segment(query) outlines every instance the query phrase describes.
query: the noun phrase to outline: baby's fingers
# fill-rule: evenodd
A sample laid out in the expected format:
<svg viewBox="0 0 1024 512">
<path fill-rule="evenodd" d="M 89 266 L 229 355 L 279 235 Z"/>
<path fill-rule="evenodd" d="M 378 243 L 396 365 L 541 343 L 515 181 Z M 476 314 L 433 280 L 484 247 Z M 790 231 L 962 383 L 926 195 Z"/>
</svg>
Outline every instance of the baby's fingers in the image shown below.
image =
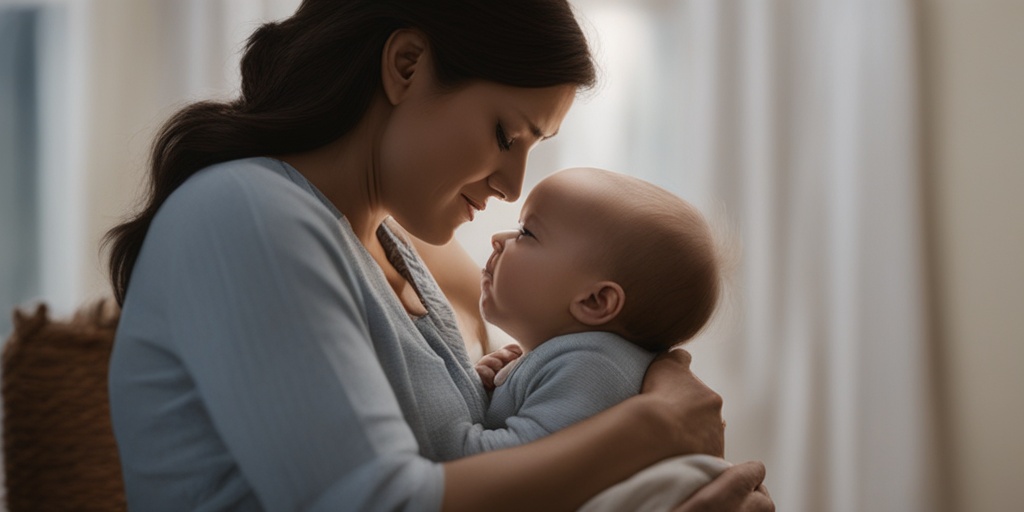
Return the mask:
<svg viewBox="0 0 1024 512">
<path fill-rule="evenodd" d="M 495 386 L 494 382 L 496 374 L 510 363 L 519 358 L 522 354 L 522 350 L 518 345 L 510 344 L 483 357 L 476 363 L 475 368 L 486 390 L 491 391 Z"/>
<path fill-rule="evenodd" d="M 475 368 L 482 382 L 485 389 L 489 391 L 494 389 L 494 379 L 497 371 L 486 365 L 482 364 L 483 360 L 481 362 L 476 365 Z"/>
<path fill-rule="evenodd" d="M 476 364 L 476 368 L 485 367 L 495 372 L 501 370 L 507 363 L 496 357 L 492 353 L 483 357 Z"/>
<path fill-rule="evenodd" d="M 499 360 L 503 366 L 519 358 L 523 354 L 521 347 L 515 344 L 510 344 L 489 354 L 487 357 L 492 357 Z"/>
</svg>

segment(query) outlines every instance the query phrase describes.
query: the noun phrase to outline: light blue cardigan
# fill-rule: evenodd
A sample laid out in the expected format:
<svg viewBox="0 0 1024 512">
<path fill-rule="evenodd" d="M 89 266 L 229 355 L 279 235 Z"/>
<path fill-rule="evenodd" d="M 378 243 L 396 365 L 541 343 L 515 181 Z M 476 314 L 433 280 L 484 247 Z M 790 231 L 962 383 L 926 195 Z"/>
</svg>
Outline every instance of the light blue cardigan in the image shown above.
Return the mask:
<svg viewBox="0 0 1024 512">
<path fill-rule="evenodd" d="M 152 223 L 132 275 L 111 360 L 109 385 L 113 423 L 121 457 L 129 506 L 138 511 L 222 510 L 439 510 L 443 491 L 443 468 L 434 462 L 455 457 L 480 429 L 487 398 L 467 356 L 451 309 L 415 252 L 384 226 L 378 233 L 396 267 L 407 272 L 429 313 L 418 319 L 410 318 L 373 260 L 336 209 L 301 174 L 283 162 L 267 158 L 252 158 L 217 164 L 192 176 L 165 202 Z"/>
</svg>

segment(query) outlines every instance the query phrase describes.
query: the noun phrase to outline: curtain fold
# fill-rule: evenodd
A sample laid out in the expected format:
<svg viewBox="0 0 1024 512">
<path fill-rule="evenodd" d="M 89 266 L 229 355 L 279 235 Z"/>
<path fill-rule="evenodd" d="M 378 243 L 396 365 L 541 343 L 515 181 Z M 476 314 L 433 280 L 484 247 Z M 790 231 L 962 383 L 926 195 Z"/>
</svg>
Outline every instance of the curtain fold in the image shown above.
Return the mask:
<svg viewBox="0 0 1024 512">
<path fill-rule="evenodd" d="M 60 286 L 75 290 L 59 309 L 67 309 L 92 296 L 110 294 L 105 260 L 98 247 L 104 233 L 136 206 L 142 186 L 151 141 L 164 120 L 186 103 L 201 99 L 223 99 L 238 94 L 238 63 L 247 37 L 260 23 L 292 14 L 299 0 L 77 0 L 62 7 L 68 11 L 64 22 L 66 63 L 62 86 L 49 93 L 49 101 L 62 104 L 62 121 L 44 136 L 63 142 L 57 150 L 67 155 L 50 166 L 52 178 L 46 193 L 63 199 L 53 205 L 54 226 L 73 226 L 69 229 L 50 228 L 48 233 L 65 233 L 61 240 L 69 240 L 75 232 L 76 239 L 62 242 L 75 256 L 71 263 L 57 260 L 44 265 L 44 275 L 62 276 L 43 291 L 49 296 L 60 295 Z"/>
<path fill-rule="evenodd" d="M 36 296 L 39 291 L 39 240 L 37 227 L 39 222 L 37 169 L 38 124 L 37 88 L 39 9 L 30 7 L 0 8 L 0 113 L 0 181 L 0 316 L 0 343 L 11 333 L 10 311 L 27 299 Z"/>
</svg>

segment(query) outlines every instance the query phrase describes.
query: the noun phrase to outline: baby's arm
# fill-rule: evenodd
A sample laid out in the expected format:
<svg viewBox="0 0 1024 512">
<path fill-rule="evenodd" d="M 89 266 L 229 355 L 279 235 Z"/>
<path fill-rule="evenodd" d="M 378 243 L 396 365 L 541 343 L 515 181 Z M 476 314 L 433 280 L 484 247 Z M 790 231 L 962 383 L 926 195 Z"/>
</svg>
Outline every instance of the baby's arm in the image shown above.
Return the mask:
<svg viewBox="0 0 1024 512">
<path fill-rule="evenodd" d="M 498 350 L 484 356 L 476 363 L 475 368 L 477 373 L 480 377 L 484 387 L 489 392 L 493 391 L 496 385 L 500 385 L 501 381 L 495 383 L 495 379 L 499 372 L 513 361 L 522 356 L 523 352 L 520 346 L 515 344 L 510 344 Z"/>
<path fill-rule="evenodd" d="M 505 428 L 486 429 L 480 424 L 469 427 L 464 440 L 464 456 L 486 451 L 512 447 L 541 438 L 600 412 L 637 393 L 639 384 L 625 374 L 619 364 L 605 353 L 583 349 L 566 351 L 546 361 L 540 367 L 533 367 L 530 360 L 531 368 L 520 367 L 511 381 L 504 384 L 515 388 L 500 390 L 505 393 L 516 393 L 522 395 L 514 398 L 516 409 L 505 418 Z M 491 406 L 492 414 L 498 405 L 495 400 Z"/>
</svg>

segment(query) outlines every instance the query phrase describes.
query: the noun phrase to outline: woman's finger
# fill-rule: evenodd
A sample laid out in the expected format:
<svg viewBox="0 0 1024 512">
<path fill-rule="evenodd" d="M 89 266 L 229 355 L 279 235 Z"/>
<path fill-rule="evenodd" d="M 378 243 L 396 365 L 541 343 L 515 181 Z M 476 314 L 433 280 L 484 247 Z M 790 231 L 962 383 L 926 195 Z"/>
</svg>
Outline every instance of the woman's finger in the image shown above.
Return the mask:
<svg viewBox="0 0 1024 512">
<path fill-rule="evenodd" d="M 762 484 L 756 491 L 747 496 L 738 509 L 739 512 L 775 512 L 775 506 L 773 501 L 765 488 Z"/>
<path fill-rule="evenodd" d="M 643 393 L 664 402 L 663 410 L 670 414 L 677 425 L 671 431 L 675 437 L 670 440 L 678 449 L 680 454 L 702 453 L 722 457 L 724 450 L 724 423 L 721 416 L 722 398 L 694 375 L 690 369 L 691 355 L 683 349 L 676 349 L 659 355 L 650 365 L 643 383 Z"/>
</svg>

